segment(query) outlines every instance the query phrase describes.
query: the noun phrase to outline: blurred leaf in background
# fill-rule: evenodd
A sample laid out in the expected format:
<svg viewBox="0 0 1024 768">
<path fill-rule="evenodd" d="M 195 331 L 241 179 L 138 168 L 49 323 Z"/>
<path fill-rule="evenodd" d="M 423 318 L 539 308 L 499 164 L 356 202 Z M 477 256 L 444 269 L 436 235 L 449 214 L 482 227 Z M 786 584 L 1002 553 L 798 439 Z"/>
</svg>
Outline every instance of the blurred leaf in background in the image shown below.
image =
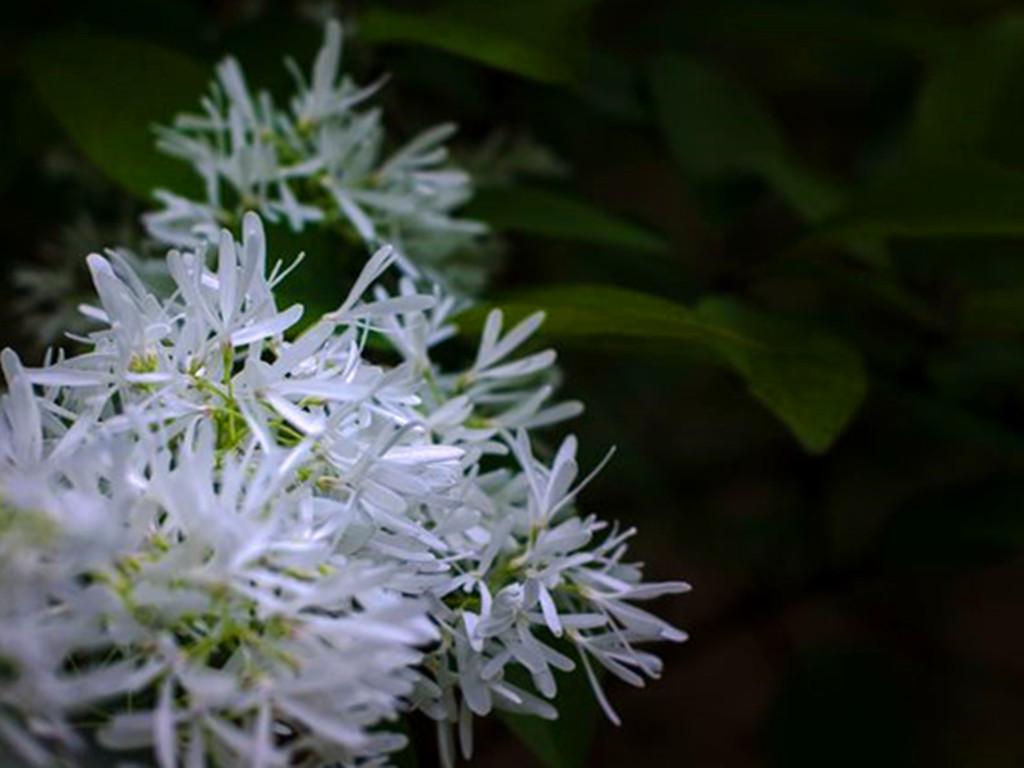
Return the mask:
<svg viewBox="0 0 1024 768">
<path fill-rule="evenodd" d="M 656 296 L 605 285 L 591 285 L 582 284 L 543 287 L 510 295 L 497 303 L 514 323 L 537 311 L 543 311 L 546 317 L 540 332 L 546 337 L 565 343 L 584 343 L 620 339 L 634 343 L 650 341 L 670 346 L 682 344 L 702 346 L 708 349 L 750 345 L 754 343 L 740 334 L 697 316 L 686 307 Z M 460 325 L 467 331 L 475 333 L 481 328 L 488 309 L 479 305 L 460 316 Z"/>
<path fill-rule="evenodd" d="M 518 185 L 511 187 L 486 187 L 479 190 L 465 212 L 468 216 L 482 219 L 500 230 L 518 231 L 539 236 L 614 247 L 640 252 L 663 253 L 668 247 L 664 240 L 636 225 L 619 219 L 585 202 L 567 195 L 539 188 Z"/>
<path fill-rule="evenodd" d="M 597 284 L 541 288 L 511 296 L 499 304 L 514 322 L 540 309 L 546 313 L 543 335 L 564 342 L 631 340 L 635 353 L 649 353 L 657 349 L 651 342 L 673 345 L 696 345 L 701 352 L 714 354 L 746 380 L 753 395 L 787 425 L 808 452 L 825 452 L 847 425 L 866 394 L 866 371 L 857 351 L 821 331 L 745 308 L 728 299 L 706 298 L 693 311 L 658 297 Z M 461 325 L 474 332 L 482 325 L 485 309 L 480 307 L 461 317 Z"/>
<path fill-rule="evenodd" d="M 993 140 L 1024 64 L 1024 16 L 1016 14 L 1005 16 L 965 33 L 964 37 L 935 57 L 916 101 L 914 118 L 909 130 L 908 142 L 914 157 L 921 161 L 947 162 L 951 159 L 993 158 Z"/>
<path fill-rule="evenodd" d="M 44 35 L 33 42 L 26 54 L 27 73 L 38 94 L 82 152 L 103 172 L 132 194 L 148 200 L 156 186 L 181 190 L 198 188 L 199 182 L 183 164 L 156 151 L 154 126 L 169 122 L 177 112 L 194 107 L 206 90 L 209 74 L 203 66 L 180 54 L 146 42 L 122 38 L 69 32 Z"/>
<path fill-rule="evenodd" d="M 1024 174 L 987 163 L 956 164 L 946 162 L 920 167 L 896 167 L 881 175 L 855 194 L 845 209 L 824 228 L 827 234 L 840 236 L 865 235 L 889 237 L 996 236 L 1019 236 L 1024 234 L 1024 224 L 1020 215 L 1021 203 L 1024 198 Z"/>
<path fill-rule="evenodd" d="M 752 394 L 788 426 L 806 450 L 812 453 L 821 453 L 827 450 L 847 425 L 863 401 L 867 386 L 867 377 L 862 359 L 857 351 L 841 341 L 811 326 L 802 326 L 787 319 L 748 309 L 729 299 L 707 298 L 695 310 L 699 318 L 757 341 L 749 346 L 729 345 L 720 347 L 721 355 L 747 382 Z"/>
<path fill-rule="evenodd" d="M 833 212 L 839 204 L 841 193 L 835 184 L 806 168 L 791 154 L 773 117 L 755 98 L 723 77 L 698 63 L 676 55 L 664 55 L 655 59 L 650 71 L 652 92 L 662 129 L 678 163 L 685 172 L 713 178 L 733 174 L 750 174 L 758 176 L 774 187 L 802 215 L 811 220 L 819 219 Z"/>
<path fill-rule="evenodd" d="M 381 8 L 369 9 L 360 19 L 360 34 L 371 42 L 420 44 L 474 60 L 523 77 L 551 84 L 564 84 L 575 78 L 584 54 L 586 13 L 593 0 L 522 0 L 514 4 L 482 4 L 468 0 L 448 0 L 426 12 L 395 11 Z"/>
</svg>

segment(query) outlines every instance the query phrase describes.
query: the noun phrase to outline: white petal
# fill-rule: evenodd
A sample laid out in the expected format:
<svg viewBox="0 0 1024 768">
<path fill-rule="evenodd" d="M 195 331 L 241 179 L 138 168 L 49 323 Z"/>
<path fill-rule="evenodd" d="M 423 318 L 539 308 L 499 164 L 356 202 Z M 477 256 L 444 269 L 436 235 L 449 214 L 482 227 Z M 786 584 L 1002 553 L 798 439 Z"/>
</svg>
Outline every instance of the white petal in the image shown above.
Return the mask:
<svg viewBox="0 0 1024 768">
<path fill-rule="evenodd" d="M 254 323 L 232 333 L 231 342 L 233 346 L 243 346 L 265 338 L 278 335 L 282 333 L 300 320 L 303 313 L 303 305 L 295 304 L 287 310 L 264 320 Z"/>
</svg>

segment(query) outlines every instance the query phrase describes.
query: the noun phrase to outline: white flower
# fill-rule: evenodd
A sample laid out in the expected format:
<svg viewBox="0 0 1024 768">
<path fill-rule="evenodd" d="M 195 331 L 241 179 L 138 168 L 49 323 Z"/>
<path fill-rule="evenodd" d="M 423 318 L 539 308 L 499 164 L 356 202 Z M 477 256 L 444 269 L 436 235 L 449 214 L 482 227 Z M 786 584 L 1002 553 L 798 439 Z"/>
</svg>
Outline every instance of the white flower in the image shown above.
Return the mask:
<svg viewBox="0 0 1024 768">
<path fill-rule="evenodd" d="M 257 209 L 268 221 L 283 221 L 296 232 L 310 225 L 333 226 L 339 222 L 372 250 L 387 242 L 393 246 L 401 263 L 412 275 L 425 271 L 435 280 L 469 287 L 480 282 L 482 265 L 455 264 L 454 257 L 471 247 L 485 230 L 480 223 L 457 218 L 454 212 L 472 196 L 469 176 L 450 165 L 444 143 L 454 132 L 454 125 L 440 125 L 423 132 L 388 156 L 384 155 L 385 135 L 379 111 L 361 108 L 382 83 L 360 88 L 340 74 L 342 31 L 337 21 L 329 21 L 308 82 L 293 61 L 288 62 L 298 89 L 286 109 L 275 106 L 267 92 L 251 93 L 238 62 L 229 57 L 217 67 L 217 77 L 209 96 L 202 100 L 202 114 L 179 114 L 171 127 L 160 130 L 159 149 L 191 164 L 205 184 L 205 200 L 190 200 L 165 190 L 155 192 L 163 208 L 144 217 L 150 236 L 165 244 L 189 249 L 218 239 L 221 225 L 238 221 L 246 209 Z"/>
<path fill-rule="evenodd" d="M 158 765 L 381 765 L 405 740 L 387 724 L 417 708 L 438 720 L 442 760 L 454 760 L 453 724 L 464 755 L 472 751 L 472 719 L 500 709 L 556 718 L 558 676 L 581 662 L 610 718 L 617 719 L 591 669 L 594 661 L 631 685 L 660 674 L 660 661 L 637 645 L 686 636 L 634 603 L 687 588 L 683 583 L 643 584 L 640 569 L 622 562 L 630 534 L 574 510 L 581 489 L 574 437 L 565 438 L 550 464 L 538 461 L 528 429 L 578 414 L 580 404 L 545 405 L 553 390 L 554 351 L 519 353 L 543 319 L 534 314 L 503 335 L 500 311 L 487 317 L 478 353 L 465 370 L 452 370 L 436 362 L 436 349 L 451 339 L 456 301 L 439 286 L 388 274 L 398 255 L 386 246 L 373 255 L 336 308 L 295 335 L 302 307 L 278 309 L 273 290 L 288 271 L 278 261 L 268 274 L 263 222 L 247 212 L 240 243 L 223 230 L 216 245 L 167 254 L 171 291 L 153 291 L 118 253 L 88 257 L 100 304 L 84 311 L 99 324 L 79 356 L 52 355 L 41 368 L 25 367 L 10 349 L 0 355 L 7 388 L 0 407 L 0 738 L 31 766 L 69 760 L 92 738 L 112 749 L 150 748 Z M 316 78 L 303 108 L 313 115 L 348 108 Z M 516 686 L 505 672 L 517 666 L 532 684 Z M 235 90 L 237 72 L 223 70 Z"/>
</svg>

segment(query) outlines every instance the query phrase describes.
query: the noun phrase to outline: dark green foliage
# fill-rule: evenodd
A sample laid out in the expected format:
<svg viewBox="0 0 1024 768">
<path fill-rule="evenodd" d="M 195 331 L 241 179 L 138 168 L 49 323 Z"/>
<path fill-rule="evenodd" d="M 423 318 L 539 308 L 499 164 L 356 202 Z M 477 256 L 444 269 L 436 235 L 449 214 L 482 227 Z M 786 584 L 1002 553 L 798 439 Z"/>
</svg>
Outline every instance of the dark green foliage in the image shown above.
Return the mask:
<svg viewBox="0 0 1024 768">
<path fill-rule="evenodd" d="M 834 211 L 841 195 L 835 185 L 802 166 L 792 155 L 773 116 L 752 96 L 717 73 L 699 64 L 676 55 L 664 55 L 655 60 L 650 72 L 652 93 L 662 129 L 678 163 L 685 172 L 701 177 L 714 178 L 737 174 L 748 174 L 762 178 L 803 216 L 809 219 L 819 219 Z"/>
<path fill-rule="evenodd" d="M 198 191 L 199 184 L 191 170 L 179 162 L 156 152 L 154 126 L 169 122 L 178 111 L 195 109 L 212 74 L 185 55 L 141 41 L 90 34 L 57 33 L 40 37 L 27 49 L 26 60 L 27 73 L 42 102 L 48 107 L 81 151 L 112 179 L 130 193 L 148 199 L 156 187 L 188 192 Z"/>
<path fill-rule="evenodd" d="M 524 0 L 507 9 L 500 4 L 483 7 L 478 3 L 461 0 L 448 0 L 426 14 L 373 8 L 361 17 L 361 33 L 370 41 L 386 43 L 409 43 L 427 46 L 483 63 L 488 66 L 542 82 L 554 84 L 570 82 L 575 76 L 583 53 L 580 46 L 584 40 L 581 23 L 592 0 Z"/>
<path fill-rule="evenodd" d="M 574 197 L 542 189 L 518 186 L 510 188 L 482 188 L 465 211 L 466 215 L 487 221 L 490 225 L 499 229 L 551 238 L 645 253 L 662 253 L 667 250 L 667 243 L 661 238 L 637 226 L 619 219 Z"/>
<path fill-rule="evenodd" d="M 751 340 L 752 344 L 717 344 L 722 358 L 747 381 L 751 393 L 788 426 L 807 451 L 817 454 L 826 451 L 850 421 L 865 396 L 866 374 L 860 354 L 841 341 L 816 328 L 748 309 L 729 299 L 708 298 L 701 302 L 696 313 L 698 317 Z"/>
<path fill-rule="evenodd" d="M 588 467 L 614 442 L 619 453 L 581 500 L 582 508 L 641 528 L 636 543 L 651 578 L 693 578 L 694 596 L 657 606 L 694 636 L 692 644 L 667 651 L 666 679 L 639 693 L 608 683 L 625 725 L 618 731 L 604 723 L 578 674 L 560 678 L 559 722 L 506 719 L 507 729 L 482 726 L 477 765 L 649 765 L 817 766 L 874 765 L 1013 766 L 1021 763 L 1024 696 L 1019 682 L 1024 544 L 1024 19 L 1015 3 L 998 0 L 651 0 L 532 0 L 510 3 L 389 1 L 346 3 L 345 67 L 359 82 L 390 73 L 380 99 L 396 143 L 439 121 L 459 122 L 455 154 L 482 173 L 479 194 L 463 213 L 486 222 L 505 242 L 494 281 L 478 307 L 461 316 L 454 355 L 471 343 L 490 307 L 502 306 L 510 322 L 540 308 L 548 313 L 542 341 L 559 348 L 567 397 L 586 399 L 588 410 L 575 426 Z M 81 179 L 103 176 L 140 198 L 157 186 L 196 192 L 191 170 L 155 152 L 152 126 L 198 104 L 217 57 L 231 51 L 242 60 L 251 84 L 288 94 L 285 54 L 308 66 L 321 33 L 284 3 L 255 18 L 232 0 L 213 13 L 203 4 L 70 4 L 61 15 L 32 10 L 4 33 L 0 180 L 6 185 L 4 234 L 11 264 L 44 260 L 59 228 L 91 205 Z M 342 232 L 299 234 L 269 227 L 271 258 L 309 257 L 284 299 L 306 305 L 305 322 L 332 307 L 366 253 Z M 569 169 L 555 181 L 510 150 L 478 158 L 496 131 L 542 145 Z M 60 144 L 78 147 L 76 170 L 54 175 Z M 432 765 L 431 724 L 416 734 L 419 765 Z M 7 300 L 6 336 L 20 342 L 21 319 Z"/>
</svg>

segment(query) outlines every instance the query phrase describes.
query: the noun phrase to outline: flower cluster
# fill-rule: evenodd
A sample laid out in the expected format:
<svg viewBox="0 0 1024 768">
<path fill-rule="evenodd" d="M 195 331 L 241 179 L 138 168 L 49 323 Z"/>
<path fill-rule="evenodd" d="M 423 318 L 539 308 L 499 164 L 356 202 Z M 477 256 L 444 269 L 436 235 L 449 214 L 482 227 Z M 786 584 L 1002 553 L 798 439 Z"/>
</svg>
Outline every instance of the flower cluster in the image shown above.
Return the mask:
<svg viewBox="0 0 1024 768">
<path fill-rule="evenodd" d="M 685 635 L 635 603 L 687 588 L 682 582 L 642 583 L 640 568 L 623 560 L 631 533 L 576 511 L 580 488 L 575 438 L 566 438 L 546 462 L 530 430 L 575 416 L 579 403 L 551 403 L 553 351 L 522 351 L 543 318 L 535 314 L 506 331 L 499 310 L 489 314 L 472 364 L 456 372 L 436 363 L 436 349 L 454 335 L 452 297 L 394 267 L 395 251 L 385 247 L 373 255 L 336 309 L 297 331 L 303 307 L 278 308 L 273 290 L 291 269 L 279 262 L 267 270 L 264 228 L 256 213 L 243 217 L 241 243 L 222 230 L 217 246 L 167 254 L 173 289 L 157 295 L 116 251 L 87 259 L 100 304 L 82 308 L 101 328 L 80 339 L 87 349 L 77 356 L 54 355 L 40 368 L 25 367 L 10 349 L 1 354 L 8 390 L 0 405 L 0 736 L 30 766 L 69 760 L 94 740 L 108 749 L 149 749 L 160 767 L 382 765 L 405 741 L 388 723 L 417 709 L 437 720 L 443 761 L 453 763 L 455 732 L 464 755 L 472 750 L 472 720 L 497 708 L 554 719 L 558 671 L 581 665 L 609 718 L 616 719 L 595 673 L 597 665 L 634 686 L 660 673 L 660 660 L 638 646 L 646 641 L 683 640 Z"/>
<path fill-rule="evenodd" d="M 230 57 L 220 64 L 209 95 L 202 100 L 202 114 L 179 114 L 171 127 L 160 130 L 159 148 L 191 164 L 204 182 L 205 199 L 197 202 L 162 189 L 156 193 L 164 208 L 143 218 L 149 234 L 161 243 L 177 247 L 195 247 L 204 241 L 216 243 L 221 226 L 236 227 L 245 210 L 258 210 L 269 222 L 283 221 L 297 232 L 312 224 L 334 228 L 372 250 L 387 242 L 409 271 L 414 264 L 432 280 L 463 288 L 476 286 L 483 274 L 479 258 L 466 258 L 485 229 L 480 223 L 457 218 L 453 212 L 471 197 L 470 176 L 449 164 L 445 142 L 456 130 L 450 123 L 430 128 L 388 155 L 380 111 L 360 108 L 377 91 L 382 81 L 363 88 L 339 74 L 343 32 L 337 21 L 329 21 L 308 82 L 293 61 L 287 61 L 298 88 L 287 109 L 278 108 L 267 91 L 251 94 L 238 62 Z"/>
</svg>

